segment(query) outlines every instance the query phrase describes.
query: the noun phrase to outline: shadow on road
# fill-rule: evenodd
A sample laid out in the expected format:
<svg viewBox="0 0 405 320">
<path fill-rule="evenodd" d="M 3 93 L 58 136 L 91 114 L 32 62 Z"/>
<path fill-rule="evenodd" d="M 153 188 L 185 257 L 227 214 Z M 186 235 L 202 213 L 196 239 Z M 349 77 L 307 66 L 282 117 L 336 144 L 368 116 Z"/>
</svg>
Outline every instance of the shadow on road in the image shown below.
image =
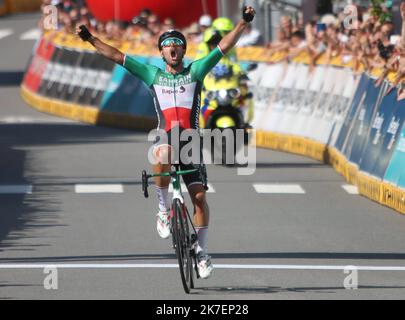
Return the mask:
<svg viewBox="0 0 405 320">
<path fill-rule="evenodd" d="M 334 253 L 330 252 L 296 252 L 292 253 L 288 252 L 279 252 L 275 253 L 212 253 L 211 255 L 214 260 L 221 259 L 234 259 L 238 260 L 247 259 L 292 259 L 325 260 L 398 260 L 405 260 L 405 253 L 342 253 L 338 252 Z M 82 256 L 65 256 L 43 257 L 31 257 L 9 258 L 0 258 L 0 263 L 46 263 L 53 262 L 57 263 L 72 262 L 109 262 L 113 261 L 120 262 L 132 262 L 150 260 L 148 261 L 171 260 L 176 259 L 175 253 L 159 253 L 157 254 L 138 254 L 116 255 L 104 255 Z"/>
<path fill-rule="evenodd" d="M 349 291 L 343 287 L 345 286 L 337 287 L 297 287 L 287 288 L 267 286 L 257 286 L 245 287 L 238 286 L 234 287 L 196 287 L 195 290 L 197 291 L 192 291 L 191 295 L 213 295 L 217 294 L 219 295 L 254 294 L 265 294 L 288 293 L 307 293 L 336 294 L 336 291 Z M 373 290 L 396 289 L 405 289 L 405 286 L 375 286 L 359 285 L 357 290 Z"/>
<path fill-rule="evenodd" d="M 31 231 L 37 228 L 62 226 L 58 215 L 61 205 L 54 195 L 54 184 L 45 182 L 40 178 L 45 175 L 48 169 L 34 158 L 30 152 L 31 148 L 44 145 L 85 144 L 106 143 L 107 141 L 119 143 L 123 141 L 136 142 L 137 138 L 134 139 L 134 132 L 93 126 L 64 123 L 34 123 L 12 124 L 0 123 L 0 186 L 13 185 L 34 185 L 38 184 L 38 188 L 33 190 L 33 194 L 0 194 L 0 252 L 4 250 L 33 251 L 37 245 L 30 245 L 28 240 L 24 245 L 15 241 L 22 238 L 27 239 L 32 236 Z M 60 182 L 70 177 L 51 177 Z M 136 181 L 127 181 L 128 184 L 136 184 Z M 0 78 L 5 75 L 0 73 Z M 139 141 L 144 142 L 140 137 Z"/>
<path fill-rule="evenodd" d="M 2 87 L 9 86 L 19 86 L 21 83 L 24 77 L 24 71 L 0 71 L 0 86 L 4 86 Z"/>
</svg>

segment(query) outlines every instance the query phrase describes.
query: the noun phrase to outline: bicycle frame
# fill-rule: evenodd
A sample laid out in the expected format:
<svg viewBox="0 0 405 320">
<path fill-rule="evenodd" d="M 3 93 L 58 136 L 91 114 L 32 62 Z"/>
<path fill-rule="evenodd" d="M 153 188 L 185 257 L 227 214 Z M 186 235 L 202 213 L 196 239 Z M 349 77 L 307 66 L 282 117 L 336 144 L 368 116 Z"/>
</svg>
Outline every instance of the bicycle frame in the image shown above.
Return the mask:
<svg viewBox="0 0 405 320">
<path fill-rule="evenodd" d="M 175 231 L 171 230 L 172 232 L 173 247 L 176 251 L 176 255 L 179 261 L 180 272 L 184 288 L 186 293 L 190 293 L 190 289 L 194 288 L 193 271 L 194 268 L 198 279 L 199 277 L 197 266 L 196 257 L 194 250 L 194 246 L 197 241 L 197 233 L 185 203 L 181 188 L 180 176 L 192 173 L 197 171 L 200 169 L 193 169 L 191 170 L 187 170 L 181 171 L 177 170 L 169 172 L 148 175 L 145 170 L 142 173 L 142 187 L 145 197 L 148 198 L 148 179 L 155 177 L 171 177 L 171 182 L 173 189 L 172 204 L 178 202 L 177 205 L 172 206 L 171 213 L 171 219 L 174 220 L 174 225 L 182 225 L 181 229 L 183 233 L 176 228 Z M 177 219 L 179 213 L 178 209 L 180 205 L 183 217 L 179 220 Z M 186 257 L 187 260 L 183 260 L 184 256 L 181 252 L 185 249 L 187 250 Z M 187 267 L 185 271 L 182 261 L 186 261 Z M 189 228 L 191 226 L 193 233 L 190 233 Z M 186 237 L 181 240 L 182 236 Z M 175 169 L 179 169 L 177 165 Z M 185 236 L 184 231 L 187 235 Z M 182 235 L 180 236 L 178 232 Z"/>
<path fill-rule="evenodd" d="M 182 204 L 184 204 L 184 198 L 182 193 L 180 180 L 180 176 L 174 175 L 176 176 L 172 176 L 172 180 L 171 181 L 173 188 L 173 192 L 172 201 L 175 199 L 179 199 Z"/>
</svg>

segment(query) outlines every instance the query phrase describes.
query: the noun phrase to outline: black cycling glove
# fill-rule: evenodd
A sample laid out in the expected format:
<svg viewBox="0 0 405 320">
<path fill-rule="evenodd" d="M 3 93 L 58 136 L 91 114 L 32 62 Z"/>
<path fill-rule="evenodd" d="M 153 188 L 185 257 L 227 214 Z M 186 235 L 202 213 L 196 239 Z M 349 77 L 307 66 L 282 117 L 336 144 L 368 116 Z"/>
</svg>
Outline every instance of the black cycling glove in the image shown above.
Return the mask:
<svg viewBox="0 0 405 320">
<path fill-rule="evenodd" d="M 254 15 L 251 13 L 246 13 L 247 6 L 244 6 L 242 10 L 242 16 L 244 21 L 248 23 L 249 23 L 254 19 Z"/>
<path fill-rule="evenodd" d="M 92 34 L 89 31 L 86 26 L 82 25 L 78 28 L 80 28 L 79 37 L 84 41 L 88 41 L 92 38 Z"/>
</svg>

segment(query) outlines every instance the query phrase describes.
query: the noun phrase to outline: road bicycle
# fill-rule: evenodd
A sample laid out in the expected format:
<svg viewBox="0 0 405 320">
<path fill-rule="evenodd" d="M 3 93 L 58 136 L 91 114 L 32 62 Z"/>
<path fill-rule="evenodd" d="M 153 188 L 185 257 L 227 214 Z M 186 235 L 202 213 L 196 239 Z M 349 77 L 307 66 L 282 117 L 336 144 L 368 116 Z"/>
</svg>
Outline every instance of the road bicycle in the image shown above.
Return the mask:
<svg viewBox="0 0 405 320">
<path fill-rule="evenodd" d="M 180 177 L 200 170 L 204 181 L 206 177 L 204 165 L 200 169 L 184 170 L 179 170 L 179 165 L 175 165 L 175 170 L 173 171 L 157 174 L 149 174 L 144 170 L 142 173 L 142 188 L 145 198 L 148 198 L 148 182 L 150 178 L 159 177 L 171 177 L 171 182 L 173 189 L 172 205 L 171 206 L 169 219 L 173 245 L 178 261 L 181 278 L 185 292 L 189 294 L 194 287 L 194 271 L 197 278 L 200 278 L 197 266 L 197 256 L 195 252 L 195 248 L 197 244 L 197 233 L 183 197 L 181 189 Z M 207 184 L 205 180 L 203 185 L 207 190 Z"/>
</svg>

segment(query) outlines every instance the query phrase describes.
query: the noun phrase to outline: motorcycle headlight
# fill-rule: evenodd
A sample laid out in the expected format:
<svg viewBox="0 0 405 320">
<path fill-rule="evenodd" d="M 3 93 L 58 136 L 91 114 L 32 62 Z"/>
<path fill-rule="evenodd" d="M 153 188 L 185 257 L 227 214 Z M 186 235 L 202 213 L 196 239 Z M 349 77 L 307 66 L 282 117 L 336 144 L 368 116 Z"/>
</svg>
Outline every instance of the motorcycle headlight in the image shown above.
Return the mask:
<svg viewBox="0 0 405 320">
<path fill-rule="evenodd" d="M 241 94 L 239 89 L 235 88 L 233 89 L 229 89 L 228 92 L 229 96 L 233 99 L 235 99 L 239 98 Z"/>
<path fill-rule="evenodd" d="M 220 90 L 218 93 L 219 98 L 223 99 L 227 98 L 228 94 L 227 90 Z"/>
<path fill-rule="evenodd" d="M 218 96 L 217 99 L 219 104 L 222 105 L 227 105 L 231 103 L 231 98 L 228 93 L 228 90 L 221 90 L 218 92 Z"/>
</svg>

